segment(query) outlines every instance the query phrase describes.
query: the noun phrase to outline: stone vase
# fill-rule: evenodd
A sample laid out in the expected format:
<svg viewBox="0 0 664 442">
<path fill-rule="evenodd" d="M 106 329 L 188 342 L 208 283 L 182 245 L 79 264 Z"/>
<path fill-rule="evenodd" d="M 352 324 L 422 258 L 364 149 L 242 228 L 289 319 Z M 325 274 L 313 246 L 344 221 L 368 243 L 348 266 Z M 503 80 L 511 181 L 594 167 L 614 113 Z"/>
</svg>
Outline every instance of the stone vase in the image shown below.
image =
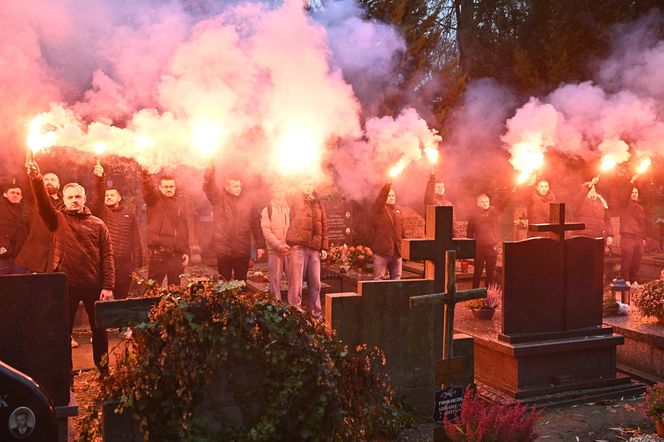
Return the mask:
<svg viewBox="0 0 664 442">
<path fill-rule="evenodd" d="M 472 309 L 473 316 L 478 319 L 488 320 L 492 319 L 495 313 L 496 309 L 494 308 L 480 308 L 478 309 Z"/>
</svg>

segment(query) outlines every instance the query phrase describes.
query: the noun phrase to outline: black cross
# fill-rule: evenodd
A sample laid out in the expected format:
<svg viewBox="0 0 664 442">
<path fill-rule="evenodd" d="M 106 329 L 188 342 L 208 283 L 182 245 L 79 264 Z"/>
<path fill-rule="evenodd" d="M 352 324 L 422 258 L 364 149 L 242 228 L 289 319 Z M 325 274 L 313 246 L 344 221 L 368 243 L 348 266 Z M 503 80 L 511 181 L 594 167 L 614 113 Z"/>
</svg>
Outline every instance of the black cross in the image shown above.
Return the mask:
<svg viewBox="0 0 664 442">
<path fill-rule="evenodd" d="M 475 239 L 453 239 L 453 208 L 449 206 L 426 206 L 425 239 L 407 239 L 402 241 L 402 258 L 410 260 L 425 260 L 425 278 L 434 280 L 434 291 L 438 293 L 443 292 L 445 285 L 445 275 L 446 263 L 445 250 L 455 250 L 457 259 L 475 258 Z"/>
<path fill-rule="evenodd" d="M 585 229 L 585 223 L 565 223 L 565 203 L 550 203 L 550 223 L 533 224 L 529 226 L 529 231 L 534 232 L 551 232 L 555 239 L 559 241 L 564 240 L 565 231 L 581 230 Z"/>
<path fill-rule="evenodd" d="M 448 249 L 445 253 L 447 264 L 444 275 L 446 292 L 427 295 L 415 296 L 410 297 L 410 304 L 411 308 L 435 305 L 443 305 L 444 309 L 443 330 L 443 343 L 442 356 L 443 360 L 451 359 L 452 355 L 453 332 L 454 328 L 454 312 L 456 303 L 473 299 L 487 298 L 487 288 L 481 288 L 459 291 L 456 290 L 456 275 L 455 271 L 456 259 L 456 251 Z"/>
</svg>

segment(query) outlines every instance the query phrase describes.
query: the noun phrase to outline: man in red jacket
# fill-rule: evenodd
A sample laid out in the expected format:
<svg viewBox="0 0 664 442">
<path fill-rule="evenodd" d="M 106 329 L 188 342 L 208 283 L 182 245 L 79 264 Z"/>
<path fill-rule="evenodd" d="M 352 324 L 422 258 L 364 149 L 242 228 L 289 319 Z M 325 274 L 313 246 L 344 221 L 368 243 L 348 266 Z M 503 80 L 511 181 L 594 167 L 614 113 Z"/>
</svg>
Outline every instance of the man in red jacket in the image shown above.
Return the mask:
<svg viewBox="0 0 664 442">
<path fill-rule="evenodd" d="M 300 183 L 300 191 L 289 201 L 290 213 L 290 223 L 285 242 L 291 247 L 291 255 L 288 296 L 289 303 L 300 309 L 302 304 L 302 298 L 303 280 L 306 275 L 309 295 L 306 309 L 315 317 L 320 317 L 322 313 L 320 297 L 321 284 L 320 280 L 321 260 L 326 258 L 329 245 L 329 232 L 327 215 L 318 195 L 314 190 L 314 181 L 309 178 L 304 178 Z"/>
<path fill-rule="evenodd" d="M 68 284 L 69 324 L 70 335 L 73 328 L 76 310 L 80 301 L 84 303 L 93 337 L 93 356 L 95 364 L 103 374 L 107 373 L 108 367 L 102 367 L 102 358 L 108 351 L 107 330 L 95 327 L 94 302 L 112 300 L 115 276 L 112 247 L 109 232 L 102 220 L 92 215 L 90 211 L 85 205 L 86 197 L 84 188 L 77 183 L 70 183 L 64 186 L 63 191 L 64 209 L 56 210 L 51 203 L 36 161 L 31 161 L 26 164 L 39 213 L 46 226 L 53 234 L 53 243 L 49 259 L 48 272 L 62 272 L 66 275 Z"/>
<path fill-rule="evenodd" d="M 27 209 L 28 229 L 28 235 L 23 248 L 19 253 L 16 259 L 16 263 L 34 273 L 42 273 L 47 271 L 48 260 L 51 249 L 52 236 L 40 216 L 34 200 L 32 192 L 28 191 L 30 184 L 26 182 L 24 198 L 24 203 Z M 53 173 L 47 173 L 43 175 L 43 181 L 47 191 L 51 204 L 58 210 L 62 205 L 62 197 L 60 193 L 60 181 L 58 176 Z"/>
<path fill-rule="evenodd" d="M 94 167 L 93 172 L 96 178 L 94 199 L 91 207 L 94 214 L 104 221 L 110 233 L 112 244 L 116 277 L 115 278 L 114 299 L 123 299 L 127 297 L 131 283 L 133 270 L 143 265 L 141 240 L 135 211 L 124 205 L 118 189 L 114 188 L 107 188 L 103 167 L 99 163 Z"/>
<path fill-rule="evenodd" d="M 391 189 L 391 183 L 387 183 L 381 189 L 374 203 L 373 209 L 374 215 L 374 230 L 372 244 L 373 256 L 374 279 L 382 279 L 387 271 L 391 280 L 397 280 L 401 278 L 402 270 L 401 245 L 401 241 L 404 237 L 403 218 L 399 209 L 395 207 L 396 199 L 396 195 L 393 189 Z"/>
</svg>

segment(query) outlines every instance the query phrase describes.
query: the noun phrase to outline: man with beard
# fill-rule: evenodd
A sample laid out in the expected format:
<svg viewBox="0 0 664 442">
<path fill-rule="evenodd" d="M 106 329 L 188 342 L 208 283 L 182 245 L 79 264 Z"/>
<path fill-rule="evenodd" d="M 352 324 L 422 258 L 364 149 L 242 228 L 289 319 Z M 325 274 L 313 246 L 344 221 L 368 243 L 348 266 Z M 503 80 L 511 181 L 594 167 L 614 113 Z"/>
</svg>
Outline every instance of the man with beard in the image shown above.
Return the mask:
<svg viewBox="0 0 664 442">
<path fill-rule="evenodd" d="M 160 178 L 158 190 L 154 186 L 151 175 L 147 169 L 142 168 L 142 190 L 147 209 L 148 226 L 147 231 L 147 244 L 149 249 L 148 278 L 161 284 L 166 276 L 168 285 L 180 285 L 180 276 L 189 262 L 192 250 L 197 253 L 200 249 L 195 241 L 195 233 L 191 210 L 186 206 L 187 201 L 176 194 L 176 183 L 174 177 L 165 174 Z"/>
<path fill-rule="evenodd" d="M 63 191 L 64 207 L 60 210 L 54 209 L 36 162 L 28 161 L 27 168 L 39 213 L 45 225 L 53 235 L 53 244 L 49 258 L 47 270 L 51 272 L 61 272 L 66 275 L 68 284 L 69 330 L 71 335 L 77 308 L 81 300 L 84 304 L 92 334 L 94 363 L 103 375 L 108 374 L 108 367 L 102 365 L 102 358 L 108 351 L 108 340 L 106 330 L 102 328 L 97 328 L 95 322 L 94 305 L 96 301 L 112 300 L 115 281 L 113 257 L 110 235 L 103 221 L 93 215 L 85 205 L 86 200 L 85 189 L 77 183 L 70 183 L 64 186 Z"/>
<path fill-rule="evenodd" d="M 306 177 L 300 182 L 299 191 L 289 202 L 290 212 L 290 224 L 285 241 L 291 248 L 291 257 L 288 296 L 289 303 L 301 310 L 303 282 L 306 275 L 309 295 L 306 308 L 314 317 L 319 318 L 322 314 L 320 295 L 321 284 L 320 280 L 321 260 L 326 258 L 329 245 L 329 232 L 327 214 L 318 194 L 314 190 L 314 183 L 312 179 Z"/>
<path fill-rule="evenodd" d="M 51 233 L 40 216 L 38 210 L 31 192 L 25 192 L 25 202 L 27 207 L 28 231 L 28 235 L 23 247 L 16 258 L 16 264 L 26 268 L 31 272 L 38 273 L 46 272 L 51 246 Z M 59 208 L 63 205 L 60 191 L 60 181 L 57 175 L 53 173 L 47 173 L 43 175 L 43 181 L 49 197 L 49 201 L 55 208 Z"/>
<path fill-rule="evenodd" d="M 621 259 L 621 276 L 630 283 L 635 283 L 639 272 L 644 248 L 648 223 L 644 207 L 641 201 L 640 191 L 636 184 L 639 175 L 634 175 L 628 184 L 624 186 L 620 190 L 618 202 L 620 210 L 620 237 Z"/>
<path fill-rule="evenodd" d="M 212 242 L 212 246 L 217 256 L 218 270 L 220 275 L 227 280 L 246 280 L 251 254 L 251 236 L 253 235 L 257 250 L 257 259 L 261 258 L 265 251 L 265 242 L 260 223 L 260 214 L 249 199 L 242 195 L 242 185 L 239 179 L 231 177 L 226 179 L 223 192 L 216 187 L 215 169 L 212 164 L 205 172 L 203 189 L 213 208 L 213 218 L 214 222 Z"/>
<path fill-rule="evenodd" d="M 382 279 L 387 271 L 391 280 L 401 280 L 402 269 L 401 242 L 404 236 L 403 218 L 400 211 L 396 206 L 396 193 L 391 187 L 392 183 L 387 183 L 381 189 L 373 205 L 374 222 L 373 239 L 372 244 L 374 272 L 373 279 Z"/>
<path fill-rule="evenodd" d="M 556 200 L 555 194 L 550 190 L 550 186 L 548 180 L 544 179 L 537 180 L 537 183 L 530 196 L 527 209 L 528 217 L 528 223 L 533 224 L 550 223 L 550 204 Z M 539 236 L 543 236 L 543 234 L 538 232 L 528 232 L 529 237 Z"/>
<path fill-rule="evenodd" d="M 96 177 L 95 194 L 92 205 L 92 212 L 105 222 L 110 234 L 112 243 L 115 271 L 115 286 L 113 291 L 115 299 L 125 299 L 129 291 L 134 269 L 143 265 L 143 261 L 140 236 L 137 223 L 136 213 L 125 205 L 117 188 L 107 188 L 104 176 L 104 169 L 98 162 L 93 169 L 93 173 Z"/>
<path fill-rule="evenodd" d="M 15 184 L 8 184 L 3 188 L 2 198 L 0 198 L 0 275 L 19 273 L 25 273 L 26 269 L 16 265 L 15 261 L 16 257 L 22 248 L 27 236 L 27 220 L 21 202 L 23 197 L 21 188 Z"/>
</svg>

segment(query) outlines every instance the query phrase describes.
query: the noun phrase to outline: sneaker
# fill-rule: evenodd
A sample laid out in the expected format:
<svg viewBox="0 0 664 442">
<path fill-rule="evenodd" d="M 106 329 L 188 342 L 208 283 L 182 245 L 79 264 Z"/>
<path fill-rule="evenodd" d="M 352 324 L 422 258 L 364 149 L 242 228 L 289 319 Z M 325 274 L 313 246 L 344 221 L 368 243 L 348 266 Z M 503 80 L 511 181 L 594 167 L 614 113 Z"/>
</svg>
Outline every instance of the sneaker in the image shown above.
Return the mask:
<svg viewBox="0 0 664 442">
<path fill-rule="evenodd" d="M 71 348 L 77 348 L 79 347 L 79 343 L 72 337 L 71 338 Z"/>
</svg>

